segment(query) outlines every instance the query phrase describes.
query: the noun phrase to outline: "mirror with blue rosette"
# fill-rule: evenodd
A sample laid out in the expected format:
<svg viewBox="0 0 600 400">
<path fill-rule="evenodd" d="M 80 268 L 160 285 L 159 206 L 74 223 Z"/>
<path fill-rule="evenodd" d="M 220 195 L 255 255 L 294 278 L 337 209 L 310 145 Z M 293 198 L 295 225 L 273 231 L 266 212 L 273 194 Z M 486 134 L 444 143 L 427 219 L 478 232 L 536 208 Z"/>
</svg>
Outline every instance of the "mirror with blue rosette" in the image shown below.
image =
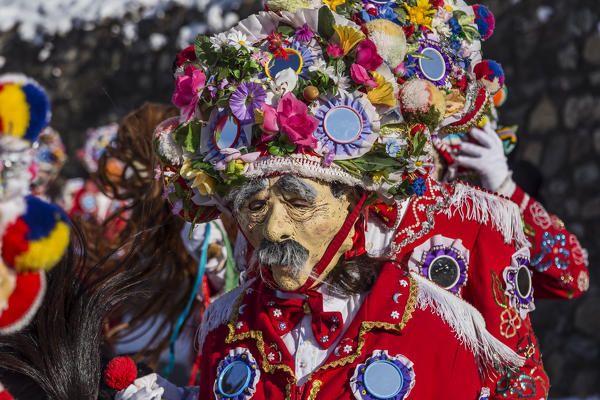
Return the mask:
<svg viewBox="0 0 600 400">
<path fill-rule="evenodd" d="M 403 387 L 404 383 L 403 375 L 399 368 L 392 362 L 385 360 L 379 360 L 368 365 L 364 373 L 364 384 L 367 391 L 374 397 L 378 399 L 388 399 L 393 398 L 400 392 Z"/>
<path fill-rule="evenodd" d="M 220 373 L 218 379 L 218 390 L 222 396 L 229 398 L 233 398 L 238 396 L 243 393 L 245 389 L 249 386 L 251 377 L 251 369 L 247 364 L 241 361 L 234 361 L 223 369 Z"/>
<path fill-rule="evenodd" d="M 276 77 L 278 73 L 286 69 L 290 68 L 298 74 L 302 71 L 304 61 L 299 51 L 295 49 L 291 48 L 284 48 L 287 54 L 287 60 L 284 58 L 280 58 L 272 57 L 270 61 L 265 65 L 265 71 L 268 77 L 272 79 Z"/>
<path fill-rule="evenodd" d="M 344 144 L 353 142 L 359 137 L 363 129 L 363 122 L 361 116 L 353 108 L 346 106 L 335 106 L 326 112 L 323 125 L 325 132 L 330 139 L 336 143 Z"/>
<path fill-rule="evenodd" d="M 227 114 L 220 117 L 217 121 L 213 130 L 213 145 L 218 151 L 226 148 L 234 147 L 239 139 L 241 130 L 241 125 L 238 119 L 231 114 Z"/>
<path fill-rule="evenodd" d="M 424 77 L 433 82 L 436 82 L 441 80 L 447 75 L 446 62 L 442 54 L 436 49 L 432 47 L 426 47 L 419 52 L 426 58 L 419 58 L 419 67 Z"/>
</svg>

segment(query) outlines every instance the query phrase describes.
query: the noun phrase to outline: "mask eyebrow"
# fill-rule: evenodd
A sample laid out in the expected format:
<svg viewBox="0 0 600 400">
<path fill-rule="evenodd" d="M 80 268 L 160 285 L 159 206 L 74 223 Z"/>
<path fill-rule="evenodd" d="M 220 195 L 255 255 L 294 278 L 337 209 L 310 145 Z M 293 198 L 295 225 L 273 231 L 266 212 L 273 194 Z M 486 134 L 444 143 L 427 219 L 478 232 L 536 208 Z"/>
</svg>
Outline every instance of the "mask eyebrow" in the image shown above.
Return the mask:
<svg viewBox="0 0 600 400">
<path fill-rule="evenodd" d="M 287 174 L 277 180 L 273 186 L 278 188 L 286 192 L 292 193 L 297 195 L 303 199 L 307 200 L 311 202 L 315 201 L 317 197 L 317 191 L 314 186 L 304 180 L 300 178 L 295 175 Z"/>
<path fill-rule="evenodd" d="M 267 189 L 268 185 L 268 179 L 253 179 L 248 182 L 241 187 L 236 193 L 232 193 L 234 210 L 237 214 L 239 212 L 241 207 L 244 202 L 253 196 L 262 191 Z"/>
</svg>

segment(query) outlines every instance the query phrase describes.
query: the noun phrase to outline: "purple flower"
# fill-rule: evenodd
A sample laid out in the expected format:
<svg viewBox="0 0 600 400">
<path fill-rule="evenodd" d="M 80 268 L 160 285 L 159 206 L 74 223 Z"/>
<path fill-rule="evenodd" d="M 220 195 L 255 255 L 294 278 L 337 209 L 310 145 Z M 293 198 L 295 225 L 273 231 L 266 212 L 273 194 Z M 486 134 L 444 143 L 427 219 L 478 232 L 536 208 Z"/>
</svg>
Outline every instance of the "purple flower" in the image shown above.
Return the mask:
<svg viewBox="0 0 600 400">
<path fill-rule="evenodd" d="M 310 42 L 314 37 L 313 33 L 310 29 L 307 23 L 304 23 L 304 25 L 296 31 L 296 35 L 297 40 L 301 42 L 306 43 Z"/>
<path fill-rule="evenodd" d="M 172 213 L 175 214 L 175 215 L 180 213 L 183 208 L 183 203 L 182 199 L 178 199 L 173 205 Z"/>
<path fill-rule="evenodd" d="M 266 99 L 266 93 L 260 84 L 252 82 L 242 82 L 236 89 L 230 98 L 230 107 L 234 115 L 243 123 L 251 121 L 254 119 L 254 110 L 260 108 Z"/>
<path fill-rule="evenodd" d="M 171 183 L 166 187 L 164 193 L 163 191 L 162 197 L 165 199 L 167 199 L 170 194 L 175 192 L 175 188 L 173 184 Z"/>
</svg>

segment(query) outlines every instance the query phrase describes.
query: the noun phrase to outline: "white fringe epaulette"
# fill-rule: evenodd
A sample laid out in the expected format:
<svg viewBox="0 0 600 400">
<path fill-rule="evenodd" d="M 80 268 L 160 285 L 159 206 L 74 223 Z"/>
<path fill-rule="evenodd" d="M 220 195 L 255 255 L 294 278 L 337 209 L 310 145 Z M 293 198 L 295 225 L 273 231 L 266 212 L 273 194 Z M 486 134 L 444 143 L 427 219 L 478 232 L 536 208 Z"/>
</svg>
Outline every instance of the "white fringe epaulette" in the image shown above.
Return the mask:
<svg viewBox="0 0 600 400">
<path fill-rule="evenodd" d="M 499 364 L 504 367 L 520 367 L 524 365 L 525 359 L 492 335 L 486 328 L 485 320 L 478 310 L 457 296 L 416 273 L 411 272 L 411 277 L 415 279 L 418 284 L 417 307 L 423 310 L 428 307 L 445 321 L 455 333 L 457 338 L 475 355 L 482 376 L 486 374 Z"/>
<path fill-rule="evenodd" d="M 255 281 L 252 279 L 226 293 L 209 305 L 204 314 L 203 320 L 196 333 L 197 341 L 196 341 L 198 348 L 195 350 L 201 352 L 205 339 L 210 332 L 229 321 L 238 298 L 247 287 Z"/>
<path fill-rule="evenodd" d="M 530 243 L 524 233 L 521 216 L 518 206 L 510 200 L 498 196 L 464 184 L 459 182 L 455 186 L 454 192 L 450 199 L 449 207 L 444 211 L 448 216 L 452 216 L 458 213 L 462 219 L 475 220 L 482 224 L 491 223 L 492 227 L 501 233 L 506 244 L 510 244 L 514 242 L 517 248 L 526 247 L 530 247 Z"/>
</svg>

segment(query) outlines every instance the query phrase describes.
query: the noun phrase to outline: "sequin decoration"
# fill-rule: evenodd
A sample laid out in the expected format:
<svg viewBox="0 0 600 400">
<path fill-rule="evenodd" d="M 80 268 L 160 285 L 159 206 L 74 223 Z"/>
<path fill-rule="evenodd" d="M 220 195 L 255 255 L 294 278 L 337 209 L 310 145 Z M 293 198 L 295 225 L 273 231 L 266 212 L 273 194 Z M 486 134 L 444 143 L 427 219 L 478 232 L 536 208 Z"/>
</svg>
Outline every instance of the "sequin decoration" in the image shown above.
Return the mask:
<svg viewBox="0 0 600 400">
<path fill-rule="evenodd" d="M 532 398 L 536 395 L 535 380 L 527 374 L 520 373 L 519 371 L 510 371 L 497 381 L 496 390 L 496 394 L 503 398 Z"/>
<path fill-rule="evenodd" d="M 535 309 L 533 301 L 532 273 L 529 269 L 528 249 L 522 249 L 513 254 L 511 261 L 511 265 L 505 268 L 503 272 L 503 277 L 506 285 L 505 290 L 505 294 L 511 307 L 518 311 L 521 317 L 525 319 L 527 314 Z"/>
<path fill-rule="evenodd" d="M 469 251 L 462 244 L 461 239 L 454 239 L 445 237 L 441 235 L 435 235 L 426 242 L 415 248 L 409 260 L 408 264 L 411 271 L 416 272 L 455 294 L 460 295 L 462 288 L 466 284 L 468 267 Z"/>
<path fill-rule="evenodd" d="M 566 247 L 566 236 L 562 234 L 553 235 L 548 232 L 544 232 L 539 253 L 532 257 L 531 264 L 538 272 L 544 272 L 550 268 L 553 265 L 562 270 L 566 270 L 569 266 L 570 262 L 570 252 Z"/>
<path fill-rule="evenodd" d="M 400 354 L 395 356 L 389 356 L 386 350 L 377 350 L 363 363 L 358 365 L 355 370 L 354 374 L 350 380 L 350 386 L 354 395 L 357 400 L 375 400 L 379 399 L 400 400 L 407 398 L 415 384 L 415 375 L 412 362 L 406 357 Z"/>
<path fill-rule="evenodd" d="M 511 308 L 507 308 L 502 312 L 500 316 L 501 320 L 500 325 L 500 332 L 502 336 L 509 339 L 515 336 L 518 330 L 522 325 L 522 321 L 519 316 L 517 312 Z"/>
<path fill-rule="evenodd" d="M 260 378 L 260 371 L 256 362 L 248 349 L 240 347 L 230 350 L 228 355 L 220 362 L 217 368 L 217 377 L 213 385 L 213 389 L 216 399 L 226 399 L 243 400 L 250 399 L 254 394 L 256 389 L 256 385 Z"/>
</svg>

